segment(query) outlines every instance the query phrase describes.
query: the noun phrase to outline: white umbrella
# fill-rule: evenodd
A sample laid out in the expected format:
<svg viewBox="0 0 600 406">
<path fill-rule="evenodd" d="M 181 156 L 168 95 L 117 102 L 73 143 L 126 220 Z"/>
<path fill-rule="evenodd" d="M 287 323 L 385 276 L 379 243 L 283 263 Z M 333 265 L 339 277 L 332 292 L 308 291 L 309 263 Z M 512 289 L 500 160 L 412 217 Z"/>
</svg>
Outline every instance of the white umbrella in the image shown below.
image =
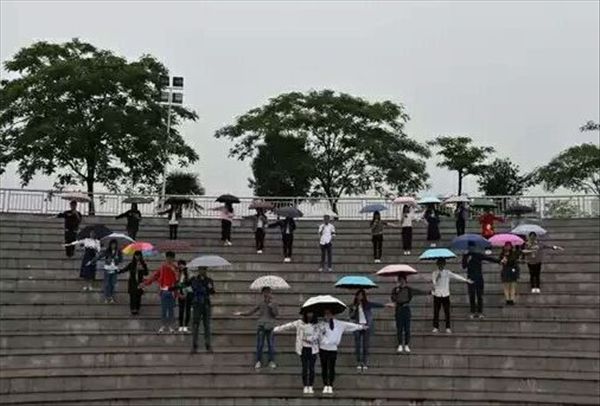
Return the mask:
<svg viewBox="0 0 600 406">
<path fill-rule="evenodd" d="M 203 256 L 197 257 L 192 260 L 187 264 L 188 268 L 211 268 L 218 267 L 229 266 L 232 264 L 220 256 L 214 255 L 205 255 Z"/>
<path fill-rule="evenodd" d="M 332 313 L 337 314 L 342 313 L 346 309 L 346 305 L 341 301 L 333 296 L 327 295 L 320 295 L 309 298 L 301 307 L 301 312 L 310 311 L 316 313 L 322 313 L 326 309 L 332 310 Z"/>
<path fill-rule="evenodd" d="M 443 201 L 444 204 L 455 203 L 466 203 L 470 202 L 470 199 L 468 198 L 469 197 L 464 195 L 461 195 L 457 196 L 452 196 L 448 198 Z"/>
<path fill-rule="evenodd" d="M 101 239 L 101 242 L 104 242 L 109 241 L 114 239 L 117 240 L 118 244 L 121 245 L 129 244 L 136 241 L 127 235 L 120 233 L 114 233 L 114 232 L 110 234 L 105 236 Z"/>
<path fill-rule="evenodd" d="M 407 205 L 415 207 L 417 206 L 417 202 L 413 197 L 407 196 L 402 196 L 394 199 L 392 203 L 402 205 Z"/>
<path fill-rule="evenodd" d="M 274 290 L 281 290 L 290 288 L 289 284 L 282 278 L 278 276 L 272 275 L 267 275 L 258 278 L 254 280 L 250 286 L 250 290 L 256 290 L 260 291 L 264 288 L 270 288 Z"/>
<path fill-rule="evenodd" d="M 538 225 L 534 224 L 522 224 L 520 225 L 519 225 L 511 231 L 512 234 L 528 236 L 530 233 L 534 233 L 539 236 L 545 235 L 547 232 L 546 230 Z"/>
<path fill-rule="evenodd" d="M 60 195 L 62 199 L 70 201 L 74 201 L 82 203 L 87 203 L 91 202 L 91 200 L 89 196 L 85 193 L 81 192 L 65 192 Z"/>
</svg>

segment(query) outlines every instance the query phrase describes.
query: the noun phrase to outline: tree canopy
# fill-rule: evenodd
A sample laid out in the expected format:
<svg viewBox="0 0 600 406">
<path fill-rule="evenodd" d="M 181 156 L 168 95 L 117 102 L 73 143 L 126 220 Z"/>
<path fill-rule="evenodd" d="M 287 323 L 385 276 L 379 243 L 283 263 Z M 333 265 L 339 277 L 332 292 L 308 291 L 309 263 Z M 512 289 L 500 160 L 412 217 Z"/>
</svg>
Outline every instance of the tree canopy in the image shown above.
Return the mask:
<svg viewBox="0 0 600 406">
<path fill-rule="evenodd" d="M 205 195 L 205 190 L 201 183 L 197 174 L 189 172 L 174 171 L 168 174 L 165 187 L 165 194 L 170 195 Z"/>
<path fill-rule="evenodd" d="M 501 159 L 497 158 L 490 164 L 485 166 L 480 172 L 478 178 L 479 190 L 487 196 L 518 196 L 523 194 L 527 189 L 535 184 L 531 174 L 522 174 L 518 165 L 514 164 L 510 159 Z"/>
<path fill-rule="evenodd" d="M 472 145 L 473 140 L 469 137 L 463 136 L 452 137 L 448 136 L 443 136 L 427 143 L 431 146 L 438 148 L 438 155 L 442 159 L 436 166 L 446 168 L 452 171 L 457 171 L 458 175 L 458 195 L 462 194 L 462 184 L 464 176 L 473 175 L 478 175 L 485 167 L 485 162 L 494 151 L 494 147 L 480 147 Z"/>
<path fill-rule="evenodd" d="M 174 156 L 182 167 L 198 159 L 197 154 L 184 141 L 177 129 L 179 122 L 197 119 L 196 113 L 179 106 L 172 106 L 170 134 L 166 132 L 167 108 L 158 101 L 163 87 L 160 77 L 167 74 L 166 68 L 152 56 L 146 55 L 133 62 L 87 43 L 75 39 L 69 42 L 56 44 L 41 41 L 22 49 L 3 65 L 13 79 L 3 80 L 0 85 L 0 136 L 3 148 L 0 152 L 0 174 L 9 162 L 18 161 L 18 171 L 23 185 L 27 184 L 35 174 L 57 175 L 57 185 L 71 185 L 84 184 L 91 195 L 94 191 L 94 184 L 101 184 L 113 192 L 130 186 L 154 185 L 163 172 L 163 168 Z"/>
<path fill-rule="evenodd" d="M 600 129 L 600 123 L 597 123 L 591 120 L 587 122 L 582 126 L 581 125 L 580 130 L 581 132 L 592 131 L 599 131 Z"/>
<path fill-rule="evenodd" d="M 427 147 L 408 137 L 403 130 L 409 118 L 403 106 L 389 101 L 371 103 L 361 98 L 328 90 L 303 92 L 295 92 L 283 94 L 271 99 L 263 106 L 255 108 L 237 118 L 234 124 L 223 127 L 214 134 L 218 138 L 226 138 L 236 142 L 230 150 L 230 155 L 241 160 L 255 157 L 268 134 L 300 139 L 314 164 L 314 178 L 311 184 L 311 193 L 316 196 L 325 196 L 335 200 L 344 195 L 375 191 L 383 193 L 391 189 L 395 192 L 407 193 L 417 191 L 425 186 L 428 177 L 424 159 L 430 155 Z"/>
</svg>

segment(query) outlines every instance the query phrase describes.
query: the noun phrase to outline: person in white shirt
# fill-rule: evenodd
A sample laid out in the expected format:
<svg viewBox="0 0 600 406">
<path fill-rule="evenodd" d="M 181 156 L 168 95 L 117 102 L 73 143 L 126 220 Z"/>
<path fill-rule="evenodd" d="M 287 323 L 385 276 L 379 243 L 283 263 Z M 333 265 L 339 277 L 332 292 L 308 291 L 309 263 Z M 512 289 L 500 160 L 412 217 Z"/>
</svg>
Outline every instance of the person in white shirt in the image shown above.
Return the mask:
<svg viewBox="0 0 600 406">
<path fill-rule="evenodd" d="M 436 334 L 439 330 L 439 318 L 440 308 L 443 307 L 445 315 L 446 333 L 451 333 L 450 304 L 450 278 L 471 284 L 474 282 L 470 280 L 452 272 L 445 268 L 446 264 L 446 259 L 437 259 L 437 269 L 432 274 L 433 291 L 432 291 L 434 302 L 433 331 Z"/>
<path fill-rule="evenodd" d="M 324 219 L 324 223 L 320 225 L 318 230 L 320 238 L 321 259 L 319 271 L 323 271 L 326 262 L 327 260 L 327 267 L 328 271 L 332 272 L 332 240 L 335 235 L 336 231 L 334 225 L 330 223 L 330 216 L 325 214 Z"/>
<path fill-rule="evenodd" d="M 221 240 L 224 246 L 232 246 L 231 237 L 232 222 L 234 218 L 234 211 L 232 203 L 227 202 L 224 206 L 220 213 L 221 225 Z"/>
<path fill-rule="evenodd" d="M 314 369 L 317 355 L 319 352 L 319 339 L 320 335 L 319 328 L 315 314 L 311 312 L 306 312 L 302 314 L 302 318 L 292 322 L 279 326 L 274 327 L 273 332 L 276 333 L 292 329 L 296 329 L 295 351 L 301 357 L 302 371 L 302 378 L 304 387 L 303 394 L 314 394 L 313 388 L 315 373 Z"/>
<path fill-rule="evenodd" d="M 404 205 L 403 208 L 401 217 L 399 222 L 402 230 L 402 235 L 403 251 L 404 255 L 410 255 L 412 248 L 412 239 L 413 231 L 412 233 L 413 221 L 418 218 L 415 213 L 413 209 L 408 205 Z"/>
<path fill-rule="evenodd" d="M 336 320 L 333 314 L 330 310 L 325 310 L 324 315 L 324 320 L 319 323 L 321 335 L 319 342 L 319 353 L 322 371 L 323 386 L 323 394 L 333 394 L 333 385 L 335 377 L 335 368 L 337 357 L 337 349 L 344 332 L 350 332 L 368 329 L 368 325 L 363 325 Z"/>
<path fill-rule="evenodd" d="M 92 262 L 93 260 L 101 249 L 100 241 L 96 238 L 93 230 L 89 233 L 89 237 L 77 240 L 63 245 L 66 247 L 70 247 L 79 246 L 84 248 L 84 253 L 81 264 L 80 271 L 80 277 L 84 280 L 84 284 L 82 288 L 83 291 L 93 291 L 93 283 L 95 279 L 96 269 L 96 264 Z"/>
</svg>

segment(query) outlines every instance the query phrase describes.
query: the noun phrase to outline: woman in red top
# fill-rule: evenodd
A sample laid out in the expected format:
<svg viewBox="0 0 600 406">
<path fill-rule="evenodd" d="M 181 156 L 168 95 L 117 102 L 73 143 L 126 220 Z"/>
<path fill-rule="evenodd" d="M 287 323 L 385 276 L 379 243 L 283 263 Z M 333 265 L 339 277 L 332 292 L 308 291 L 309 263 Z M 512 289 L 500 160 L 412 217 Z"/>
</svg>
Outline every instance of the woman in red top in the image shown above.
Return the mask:
<svg viewBox="0 0 600 406">
<path fill-rule="evenodd" d="M 485 238 L 489 239 L 491 237 L 495 234 L 494 227 L 494 221 L 503 222 L 504 219 L 496 216 L 492 213 L 491 209 L 487 209 L 486 213 L 480 216 L 479 221 L 481 225 L 481 235 Z"/>
<path fill-rule="evenodd" d="M 166 253 L 166 260 L 156 272 L 149 278 L 139 285 L 150 285 L 156 281 L 159 285 L 160 293 L 161 313 L 162 325 L 158 331 L 159 334 L 164 332 L 168 329 L 169 333 L 174 333 L 175 331 L 172 327 L 174 319 L 175 297 L 174 292 L 177 281 L 177 277 L 175 259 L 175 253 L 170 251 Z"/>
</svg>

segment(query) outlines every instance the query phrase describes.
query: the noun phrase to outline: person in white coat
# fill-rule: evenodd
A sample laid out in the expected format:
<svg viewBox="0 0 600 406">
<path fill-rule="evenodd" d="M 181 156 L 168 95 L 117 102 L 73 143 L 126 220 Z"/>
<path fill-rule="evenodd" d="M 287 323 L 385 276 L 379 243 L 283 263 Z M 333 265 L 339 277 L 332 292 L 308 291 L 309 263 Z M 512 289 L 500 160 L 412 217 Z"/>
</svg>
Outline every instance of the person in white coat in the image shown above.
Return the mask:
<svg viewBox="0 0 600 406">
<path fill-rule="evenodd" d="M 333 385 L 335 377 L 335 368 L 337 357 L 337 350 L 343 334 L 342 333 L 368 329 L 368 325 L 364 325 L 346 322 L 335 319 L 333 313 L 329 310 L 325 310 L 324 315 L 324 320 L 319 323 L 320 334 L 319 345 L 319 353 L 322 371 L 323 386 L 323 394 L 333 394 Z"/>
<path fill-rule="evenodd" d="M 440 308 L 443 307 L 445 315 L 446 333 L 451 334 L 450 301 L 450 278 L 471 284 L 474 282 L 457 274 L 456 274 L 445 268 L 446 264 L 446 259 L 437 259 L 437 265 L 438 269 L 433 272 L 432 275 L 433 291 L 432 289 L 434 307 L 433 324 L 433 333 L 437 333 L 439 330 L 439 318 Z"/>
</svg>

